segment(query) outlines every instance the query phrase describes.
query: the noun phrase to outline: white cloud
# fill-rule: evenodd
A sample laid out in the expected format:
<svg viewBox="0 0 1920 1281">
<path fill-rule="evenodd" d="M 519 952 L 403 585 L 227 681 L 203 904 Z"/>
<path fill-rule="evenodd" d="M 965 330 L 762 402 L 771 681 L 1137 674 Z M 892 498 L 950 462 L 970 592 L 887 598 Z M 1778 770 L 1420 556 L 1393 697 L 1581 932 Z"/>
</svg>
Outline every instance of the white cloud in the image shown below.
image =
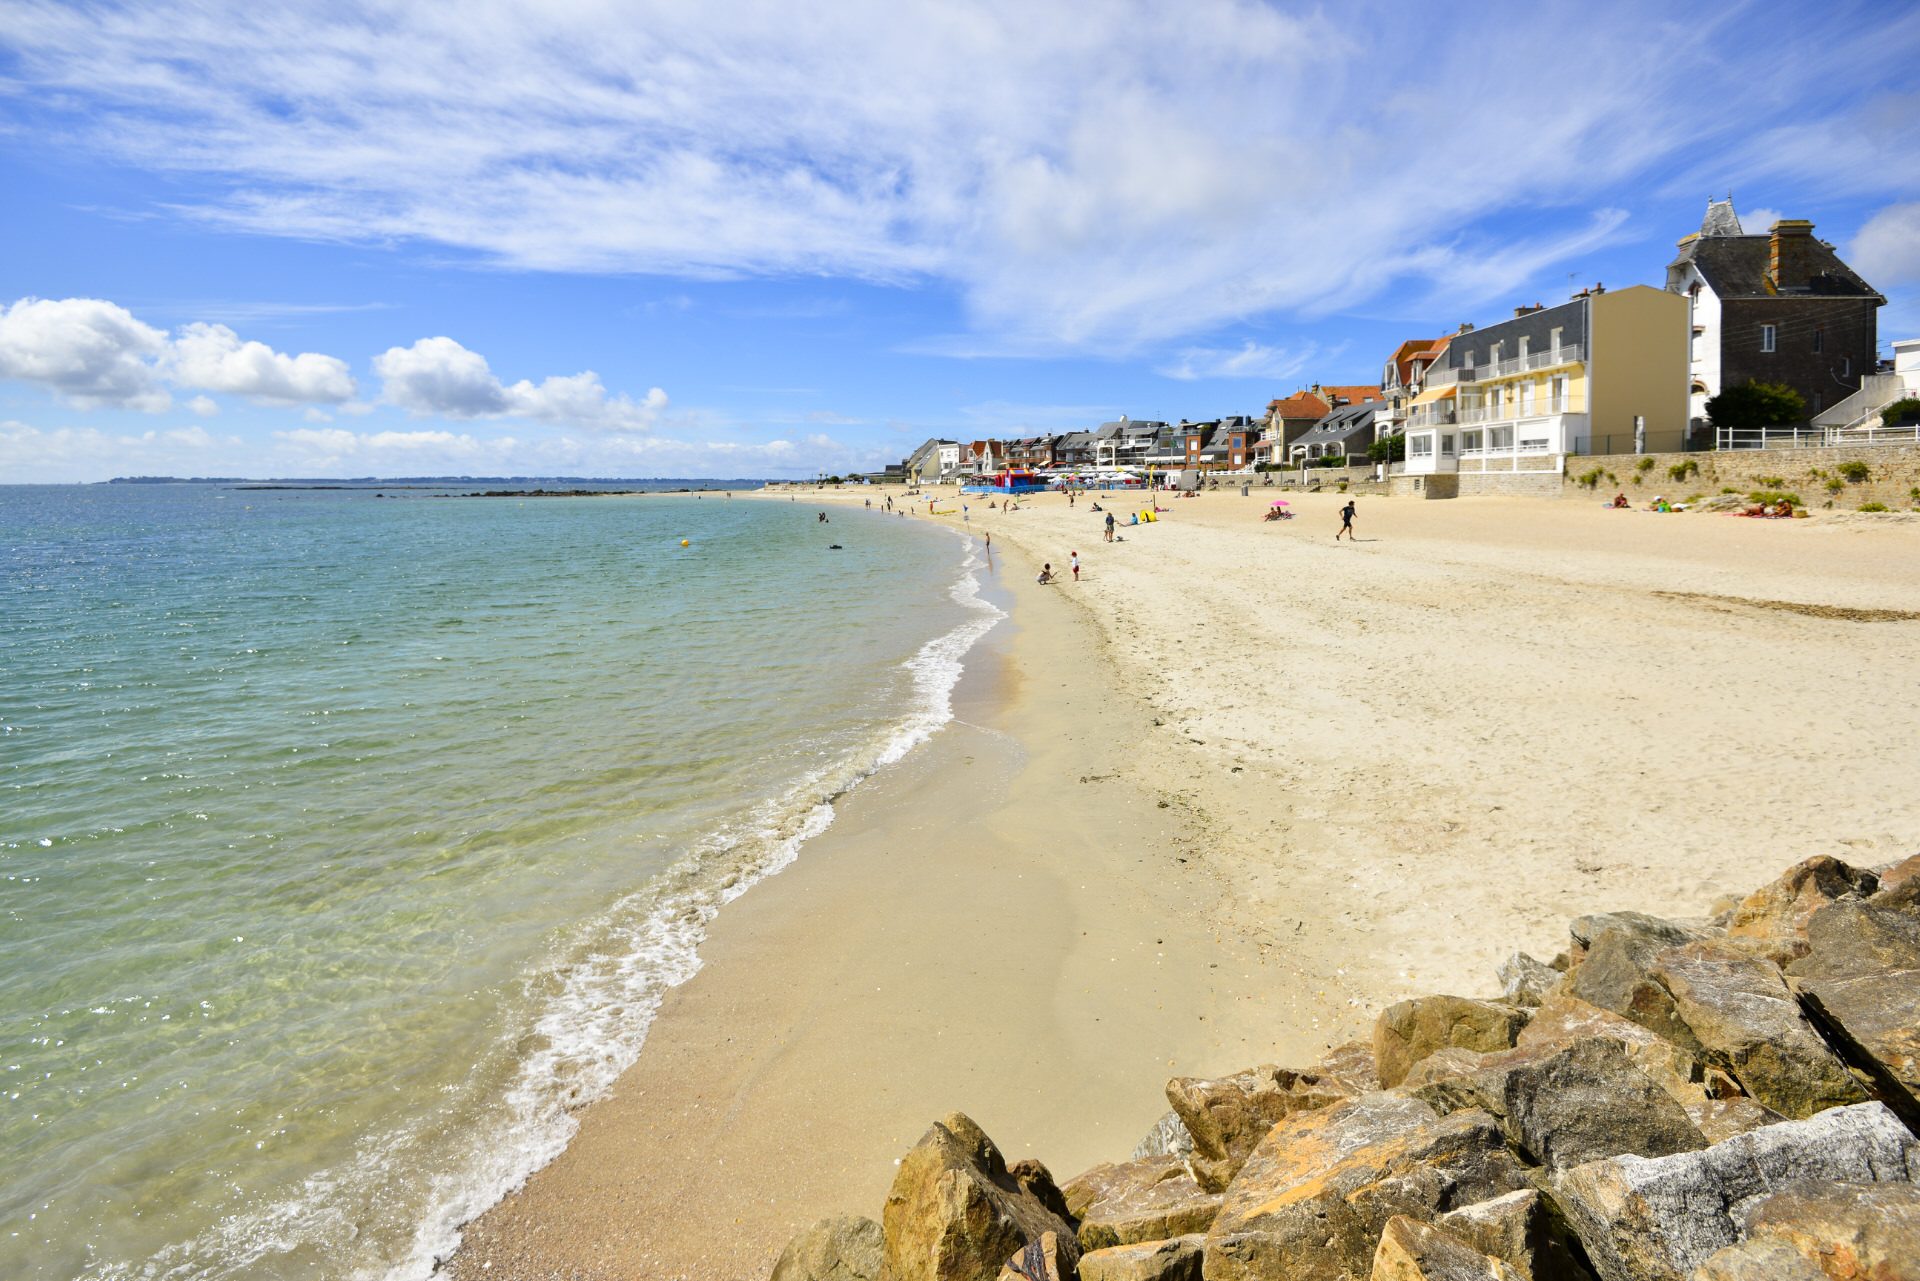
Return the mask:
<svg viewBox="0 0 1920 1281">
<path fill-rule="evenodd" d="M 0 307 L 0 377 L 44 387 L 77 407 L 166 411 L 174 403 L 166 386 L 241 395 L 269 405 L 348 401 L 356 389 L 344 361 L 310 352 L 291 357 L 256 341 L 244 341 L 225 325 L 192 322 L 175 337 L 136 318 L 125 308 L 106 300 L 81 298 L 50 300 L 28 297 Z M 205 394 L 189 399 L 187 408 L 201 417 L 216 415 L 219 405 Z"/>
<path fill-rule="evenodd" d="M 172 397 L 159 383 L 154 363 L 166 350 L 166 334 L 135 319 L 126 309 L 105 300 L 76 298 L 57 300 L 24 298 L 9 306 L 0 306 L 0 377 L 44 386 L 81 408 L 114 407 L 158 412 L 169 407 Z"/>
<path fill-rule="evenodd" d="M 1870 284 L 1883 290 L 1904 285 L 1920 284 L 1920 202 L 1890 205 L 1875 214 L 1861 229 L 1854 239 L 1846 256 L 1848 262 Z"/>
<path fill-rule="evenodd" d="M 537 385 L 525 379 L 507 386 L 494 375 L 485 357 L 444 336 L 419 339 L 409 348 L 394 347 L 374 358 L 374 368 L 384 382 L 383 398 L 417 417 L 476 419 L 510 416 L 545 422 L 633 433 L 650 431 L 667 402 L 667 394 L 656 386 L 637 402 L 626 395 L 611 396 L 592 370 L 569 376 L 549 376 Z"/>
<path fill-rule="evenodd" d="M 1141 349 L 1257 314 L 1342 308 L 1437 268 L 1484 278 L 1469 258 L 1503 252 L 1506 216 L 1519 212 L 1540 244 L 1588 244 L 1584 218 L 1621 185 L 1683 168 L 1737 184 L 1783 168 L 1905 195 L 1917 187 L 1907 104 L 1866 99 L 1920 44 L 1920 19 L 1895 12 L 1836 26 L 1779 61 L 1776 32 L 1795 12 L 1680 15 L 1647 0 L 1577 10 L 1543 5 L 1474 22 L 1425 23 L 1413 39 L 1399 9 L 1374 2 L 1288 11 L 1247 0 L 1117 0 L 1099 11 L 1005 0 L 956 5 L 857 0 L 826 6 L 715 6 L 702 0 L 653 0 L 640 21 L 617 7 L 483 0 L 457 6 L 299 8 L 160 0 L 122 7 L 14 5 L 8 18 L 23 103 L 119 162 L 213 175 L 218 192 L 183 213 L 258 232 L 365 242 L 421 240 L 519 268 L 700 277 L 807 274 L 893 282 L 934 278 L 953 287 L 984 350 Z M 1516 67 L 1568 69 L 1543 93 L 1539 76 L 1488 73 Z M 1712 49 L 1710 59 L 1654 59 L 1649 48 Z"/>
<path fill-rule="evenodd" d="M 101 480 L 117 474 L 205 475 L 218 473 L 214 449 L 234 446 L 232 439 L 222 442 L 198 426 L 166 431 L 115 433 L 84 427 L 39 428 L 19 421 L 0 421 L 0 474 L 18 483 L 60 483 L 81 480 Z"/>
<path fill-rule="evenodd" d="M 1318 353 L 1318 348 L 1310 344 L 1304 350 L 1294 351 L 1260 345 L 1248 339 L 1239 349 L 1189 347 L 1180 351 L 1175 362 L 1158 370 L 1163 376 L 1184 381 L 1206 378 L 1248 378 L 1268 380 L 1284 380 L 1298 374 Z"/>
<path fill-rule="evenodd" d="M 1763 234 L 1769 231 L 1775 222 L 1785 216 L 1780 210 L 1767 207 L 1757 207 L 1742 211 L 1738 211 L 1743 231 L 1748 234 Z"/>
<path fill-rule="evenodd" d="M 328 423 L 333 421 L 333 415 L 315 407 L 308 407 L 303 412 L 303 418 L 310 423 Z"/>
<path fill-rule="evenodd" d="M 350 399 L 357 389 L 344 360 L 311 352 L 290 356 L 257 341 L 243 341 L 229 326 L 197 322 L 185 325 L 173 343 L 168 362 L 170 376 L 179 384 L 248 397 L 266 404 L 338 403 Z"/>
</svg>

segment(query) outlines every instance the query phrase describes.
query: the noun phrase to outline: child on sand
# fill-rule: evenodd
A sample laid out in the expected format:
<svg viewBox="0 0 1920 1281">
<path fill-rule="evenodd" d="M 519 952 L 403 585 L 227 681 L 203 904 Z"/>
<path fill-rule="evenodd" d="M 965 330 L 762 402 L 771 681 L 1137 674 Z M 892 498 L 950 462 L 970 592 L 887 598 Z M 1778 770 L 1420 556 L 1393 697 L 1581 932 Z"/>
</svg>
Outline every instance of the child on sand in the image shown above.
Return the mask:
<svg viewBox="0 0 1920 1281">
<path fill-rule="evenodd" d="M 1080 565 L 1077 552 L 1070 552 L 1070 567 L 1074 581 L 1078 582 L 1080 574 Z"/>
</svg>

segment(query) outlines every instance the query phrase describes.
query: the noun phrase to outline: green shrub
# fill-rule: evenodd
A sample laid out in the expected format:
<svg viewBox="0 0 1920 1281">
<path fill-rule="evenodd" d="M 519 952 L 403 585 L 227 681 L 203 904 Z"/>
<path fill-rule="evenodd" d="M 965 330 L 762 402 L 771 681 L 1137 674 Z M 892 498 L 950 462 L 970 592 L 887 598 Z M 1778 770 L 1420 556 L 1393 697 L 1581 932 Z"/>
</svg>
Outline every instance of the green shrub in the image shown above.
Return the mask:
<svg viewBox="0 0 1920 1281">
<path fill-rule="evenodd" d="M 1636 464 L 1636 470 L 1643 473 L 1652 469 L 1655 465 L 1655 460 L 1650 457 L 1642 457 Z"/>
<path fill-rule="evenodd" d="M 1330 455 L 1314 460 L 1312 465 L 1325 468 L 1332 468 L 1343 467 L 1347 465 L 1347 459 L 1345 455 Z"/>
<path fill-rule="evenodd" d="M 1848 482 L 1856 484 L 1865 482 L 1871 478 L 1871 467 L 1863 461 L 1854 460 L 1840 464 L 1837 469 L 1838 474 Z"/>
<path fill-rule="evenodd" d="M 1576 483 L 1590 490 L 1596 489 L 1603 474 L 1602 468 L 1595 467 L 1574 477 Z"/>
<path fill-rule="evenodd" d="M 1396 432 L 1376 440 L 1368 448 L 1368 458 L 1375 462 L 1399 462 L 1405 460 L 1405 437 L 1403 433 Z"/>
<path fill-rule="evenodd" d="M 1838 478 L 1834 478 L 1827 481 L 1825 485 L 1826 491 L 1830 493 L 1837 493 L 1842 491 L 1846 486 L 1846 482 Z"/>
<path fill-rule="evenodd" d="M 1719 491 L 1720 494 L 1734 494 L 1738 492 L 1735 488 L 1723 486 Z"/>
<path fill-rule="evenodd" d="M 1783 488 L 1786 483 L 1785 478 L 1776 476 L 1760 476 L 1755 478 L 1756 483 L 1764 487 L 1775 489 Z"/>
<path fill-rule="evenodd" d="M 1757 490 L 1748 493 L 1748 501 L 1755 503 L 1772 504 L 1784 499 L 1791 506 L 1797 508 L 1805 506 L 1798 493 L 1776 490 Z"/>
<path fill-rule="evenodd" d="M 1699 474 L 1699 466 L 1696 460 L 1689 459 L 1669 467 L 1667 473 L 1671 480 L 1678 482 Z"/>
<path fill-rule="evenodd" d="M 1885 512 L 1889 510 L 1887 506 L 1878 502 L 1869 502 L 1861 505 L 1858 510 L 1862 512 Z"/>
<path fill-rule="evenodd" d="M 1805 417 L 1805 401 L 1801 394 L 1784 384 L 1751 382 L 1727 389 L 1707 401 L 1706 408 L 1709 417 L 1716 427 L 1741 428 L 1758 428 L 1780 426 L 1798 422 Z"/>
<path fill-rule="evenodd" d="M 1920 397 L 1907 397 L 1895 401 L 1884 408 L 1881 412 L 1881 421 L 1884 426 L 1896 426 L 1914 424 L 1920 424 Z"/>
</svg>

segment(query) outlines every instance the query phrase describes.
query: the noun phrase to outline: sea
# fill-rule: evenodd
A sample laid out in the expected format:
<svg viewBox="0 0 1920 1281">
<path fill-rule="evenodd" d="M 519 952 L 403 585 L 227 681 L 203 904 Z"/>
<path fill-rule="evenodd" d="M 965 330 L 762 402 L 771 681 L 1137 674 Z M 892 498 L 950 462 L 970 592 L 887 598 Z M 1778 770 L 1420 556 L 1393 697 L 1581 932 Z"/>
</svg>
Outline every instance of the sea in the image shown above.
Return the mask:
<svg viewBox="0 0 1920 1281">
<path fill-rule="evenodd" d="M 728 902 L 789 864 L 833 821 L 835 799 L 940 729 L 966 652 L 1003 614 L 982 594 L 974 551 L 953 530 L 876 511 L 724 496 L 472 497 L 473 487 L 263 489 L 217 484 L 0 487 L 0 1276 L 16 1281 L 143 1278 L 421 1279 L 457 1244 L 458 1228 L 564 1149 L 579 1115 L 637 1056 L 663 994 L 696 973 L 704 932 Z"/>
</svg>

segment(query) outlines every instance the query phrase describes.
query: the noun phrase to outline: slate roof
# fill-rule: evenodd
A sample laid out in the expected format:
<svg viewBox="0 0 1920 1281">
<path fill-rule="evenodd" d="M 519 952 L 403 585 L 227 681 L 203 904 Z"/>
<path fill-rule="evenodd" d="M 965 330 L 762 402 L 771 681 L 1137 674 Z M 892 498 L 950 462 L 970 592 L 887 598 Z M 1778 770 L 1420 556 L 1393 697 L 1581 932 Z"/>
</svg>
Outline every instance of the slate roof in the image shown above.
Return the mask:
<svg viewBox="0 0 1920 1281">
<path fill-rule="evenodd" d="M 1350 441 L 1372 428 L 1375 413 L 1381 406 L 1376 403 L 1356 403 L 1334 409 L 1312 428 L 1294 442 L 1294 447 Z"/>
<path fill-rule="evenodd" d="M 1677 256 L 1668 267 L 1670 288 L 1688 264 L 1695 266 L 1720 299 L 1783 297 L 1769 276 L 1771 236 L 1765 234 L 1753 235 L 1716 234 L 1691 237 L 1681 243 Z M 1828 243 L 1810 238 L 1806 250 L 1812 261 L 1808 288 L 1787 290 L 1786 296 L 1880 297 L 1879 293 L 1846 265 Z"/>
</svg>

